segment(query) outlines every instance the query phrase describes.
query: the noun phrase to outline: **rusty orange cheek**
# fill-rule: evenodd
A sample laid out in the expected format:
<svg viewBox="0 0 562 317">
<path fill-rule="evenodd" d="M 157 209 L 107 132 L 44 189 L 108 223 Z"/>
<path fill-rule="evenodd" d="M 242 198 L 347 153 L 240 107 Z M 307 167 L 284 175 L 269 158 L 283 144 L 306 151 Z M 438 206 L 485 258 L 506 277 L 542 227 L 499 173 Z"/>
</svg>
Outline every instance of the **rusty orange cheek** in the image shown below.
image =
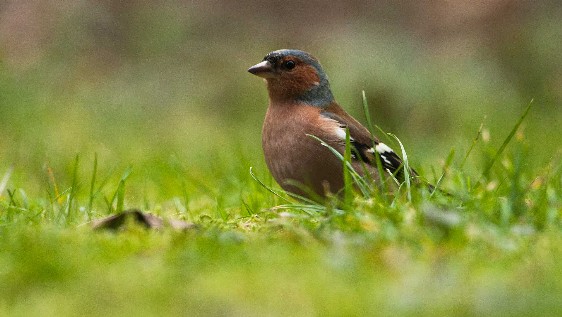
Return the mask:
<svg viewBox="0 0 562 317">
<path fill-rule="evenodd" d="M 319 85 L 320 79 L 315 68 L 309 65 L 305 65 L 294 69 L 290 74 L 293 78 L 293 82 L 295 86 L 294 88 L 300 91 L 304 91 L 308 90 L 314 86 Z"/>
</svg>

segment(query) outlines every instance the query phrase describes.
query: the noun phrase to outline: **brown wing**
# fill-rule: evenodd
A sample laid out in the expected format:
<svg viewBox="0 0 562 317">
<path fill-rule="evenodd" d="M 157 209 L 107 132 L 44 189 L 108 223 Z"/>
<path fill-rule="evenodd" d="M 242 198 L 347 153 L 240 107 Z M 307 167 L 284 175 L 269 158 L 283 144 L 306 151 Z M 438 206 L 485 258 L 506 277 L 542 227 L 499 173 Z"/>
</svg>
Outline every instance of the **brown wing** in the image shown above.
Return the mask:
<svg viewBox="0 0 562 317">
<path fill-rule="evenodd" d="M 404 181 L 403 164 L 402 159 L 388 146 L 377 139 L 360 123 L 348 114 L 336 103 L 333 103 L 322 111 L 321 115 L 331 119 L 337 121 L 342 129 L 349 128 L 350 142 L 354 148 L 354 152 L 358 154 L 356 158 L 361 160 L 373 166 L 376 165 L 376 155 L 378 156 L 383 168 L 393 174 L 400 181 Z M 411 175 L 418 175 L 412 169 Z"/>
</svg>

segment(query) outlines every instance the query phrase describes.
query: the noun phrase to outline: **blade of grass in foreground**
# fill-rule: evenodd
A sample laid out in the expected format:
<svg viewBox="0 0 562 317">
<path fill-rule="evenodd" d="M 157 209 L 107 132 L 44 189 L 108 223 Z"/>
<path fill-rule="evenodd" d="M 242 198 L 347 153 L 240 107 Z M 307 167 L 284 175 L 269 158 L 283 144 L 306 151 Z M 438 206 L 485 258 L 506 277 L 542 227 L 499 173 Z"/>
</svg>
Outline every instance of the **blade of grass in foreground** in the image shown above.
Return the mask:
<svg viewBox="0 0 562 317">
<path fill-rule="evenodd" d="M 403 167 L 404 175 L 406 186 L 408 201 L 411 202 L 412 200 L 411 188 L 410 171 L 409 163 L 406 151 L 402 143 L 397 136 L 391 133 L 388 133 L 388 135 L 394 138 L 399 144 L 401 149 L 403 162 Z"/>
<path fill-rule="evenodd" d="M 74 200 L 75 200 L 78 189 L 78 179 L 79 159 L 79 155 L 77 154 L 75 158 L 75 162 L 74 166 L 71 186 L 67 201 L 67 208 L 66 212 L 67 220 L 72 220 L 72 208 Z"/>
<path fill-rule="evenodd" d="M 2 194 L 6 188 L 9 180 L 13 171 L 13 166 L 10 166 L 4 175 L 1 181 L 0 182 L 0 196 L 1 198 Z"/>
<path fill-rule="evenodd" d="M 364 112 L 367 122 L 369 131 L 371 134 L 372 137 L 374 134 L 374 126 L 372 123 L 372 122 L 368 105 L 365 91 L 363 89 L 362 93 L 362 97 L 363 107 Z"/>
<path fill-rule="evenodd" d="M 119 183 L 118 189 L 116 195 L 117 193 L 117 199 L 116 212 L 119 213 L 123 211 L 124 209 L 124 203 L 125 187 L 125 183 L 130 174 L 132 170 L 133 169 L 129 167 L 124 173 Z"/>
<path fill-rule="evenodd" d="M 480 182 L 484 177 L 488 176 L 491 169 L 512 139 L 515 134 L 531 108 L 533 102 L 533 98 L 529 103 L 523 114 L 522 114 L 517 122 L 492 159 L 485 169 L 480 178 Z"/>
<path fill-rule="evenodd" d="M 346 166 L 351 163 L 351 149 L 350 136 L 349 129 L 346 127 L 345 147 L 343 159 L 344 187 L 344 206 L 350 206 L 353 198 L 353 189 L 352 178 L 351 174 L 349 170 Z"/>
<path fill-rule="evenodd" d="M 459 168 L 461 171 L 462 169 L 474 147 L 478 140 L 479 140 L 482 133 L 484 122 L 482 122 L 480 126 L 477 134 L 467 152 Z"/>
<path fill-rule="evenodd" d="M 255 175 L 253 171 L 253 166 L 252 168 L 251 166 L 249 171 L 252 178 L 256 181 L 265 189 L 274 195 L 286 202 L 290 202 L 287 199 L 280 194 L 278 193 L 274 190 L 266 185 Z"/>
<path fill-rule="evenodd" d="M 117 202 L 115 210 L 116 213 L 123 211 L 124 204 L 125 184 L 126 181 L 130 174 L 133 168 L 129 167 L 124 171 L 124 172 L 119 182 L 117 189 L 114 193 L 110 201 L 106 199 L 106 203 L 108 207 L 108 213 L 112 213 L 113 211 L 113 204 L 117 199 Z"/>
<path fill-rule="evenodd" d="M 250 171 L 251 177 L 267 190 L 272 193 L 286 202 L 290 204 L 292 204 L 293 203 L 286 198 L 270 187 L 266 185 L 260 180 L 257 177 L 253 172 L 253 168 L 251 166 Z M 315 201 L 307 198 L 300 195 L 289 192 L 285 192 L 287 195 L 291 197 L 310 204 L 312 205 L 316 205 L 319 204 Z M 306 192 L 308 190 L 300 184 L 291 180 L 287 180 L 288 185 L 293 185 Z M 309 190 L 309 194 L 313 194 L 314 193 Z"/>
<path fill-rule="evenodd" d="M 298 195 L 289 192 L 285 192 L 290 196 L 300 200 L 308 204 L 306 205 L 293 203 L 273 189 L 266 185 L 255 175 L 253 171 L 253 167 L 250 167 L 250 174 L 253 179 L 257 182 L 265 189 L 282 200 L 288 204 L 278 206 L 273 208 L 280 209 L 289 209 L 293 210 L 295 209 L 299 209 L 311 216 L 315 215 L 308 210 L 313 210 L 316 212 L 324 211 L 327 207 L 320 205 L 314 201 Z"/>
<path fill-rule="evenodd" d="M 311 134 L 307 134 L 307 136 L 311 137 L 316 140 L 320 142 L 322 145 L 327 147 L 339 160 L 344 161 L 344 166 L 348 169 L 350 174 L 360 190 L 364 197 L 369 197 L 369 185 L 362 176 L 357 173 L 349 161 L 345 161 L 344 156 L 331 146 L 321 139 Z"/>
<path fill-rule="evenodd" d="M 98 162 L 97 153 L 95 153 L 94 158 L 94 162 L 92 176 L 90 186 L 89 198 L 88 207 L 88 219 L 89 221 L 92 213 L 93 203 L 95 195 L 95 184 L 97 172 Z"/>
<path fill-rule="evenodd" d="M 371 135 L 372 140 L 375 140 L 374 131 L 375 129 L 373 124 L 371 118 L 365 91 L 363 89 L 362 94 L 363 109 L 367 122 L 369 131 Z M 374 155 L 375 159 L 375 162 L 378 172 L 379 179 L 381 187 L 382 194 L 387 192 L 386 186 L 386 182 L 384 178 L 384 171 L 381 160 L 380 155 Z M 383 199 L 386 200 L 386 196 L 382 195 Z M 373 148 L 377 144 L 372 144 Z"/>
<path fill-rule="evenodd" d="M 447 158 L 443 167 L 443 171 L 441 175 L 435 184 L 433 191 L 431 191 L 430 197 L 433 197 L 435 193 L 439 190 L 440 185 L 451 165 L 455 155 L 455 151 L 456 150 L 452 149 L 447 157 Z"/>
</svg>

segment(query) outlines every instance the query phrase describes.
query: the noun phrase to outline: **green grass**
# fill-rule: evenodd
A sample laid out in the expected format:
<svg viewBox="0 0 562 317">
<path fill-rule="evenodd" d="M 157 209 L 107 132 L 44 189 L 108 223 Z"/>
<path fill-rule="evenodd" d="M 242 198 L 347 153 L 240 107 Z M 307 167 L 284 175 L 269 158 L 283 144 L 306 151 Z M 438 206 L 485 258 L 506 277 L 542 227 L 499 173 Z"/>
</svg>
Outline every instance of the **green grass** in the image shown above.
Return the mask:
<svg viewBox="0 0 562 317">
<path fill-rule="evenodd" d="M 67 316 L 230 315 L 238 316 L 455 315 L 558 315 L 562 308 L 562 193 L 561 134 L 554 130 L 562 118 L 559 105 L 539 95 L 528 112 L 524 109 L 531 99 L 516 93 L 507 76 L 482 55 L 473 60 L 432 58 L 419 52 L 414 40 L 397 40 L 379 31 L 355 38 L 344 30 L 325 47 L 344 47 L 340 50 L 317 49 L 329 76 L 338 101 L 369 128 L 407 156 L 407 163 L 433 184 L 452 194 L 453 198 L 404 184 L 395 196 L 383 190 L 354 192 L 350 182 L 361 182 L 353 172 L 347 169 L 345 203 L 330 201 L 323 205 L 299 202 L 283 194 L 267 172 L 260 146 L 260 128 L 265 111 L 266 93 L 262 83 L 244 71 L 278 43 L 263 42 L 264 52 L 247 52 L 257 41 L 253 38 L 238 44 L 237 54 L 230 59 L 221 55 L 232 42 L 199 40 L 173 33 L 165 43 L 155 43 L 156 53 L 175 48 L 177 38 L 185 39 L 190 50 L 152 56 L 150 43 L 138 40 L 142 53 L 136 61 L 125 60 L 104 70 L 82 64 L 78 57 L 62 55 L 19 72 L 0 62 L 0 316 Z M 117 233 L 91 230 L 89 221 L 135 207 L 163 217 L 196 223 L 196 229 L 151 231 L 133 225 Z M 375 124 L 399 137 L 399 142 L 375 129 Z M 191 59 L 191 44 L 203 51 Z"/>
<path fill-rule="evenodd" d="M 57 161 L 55 168 L 46 163 L 34 177 L 41 179 L 28 191 L 25 178 L 31 169 L 3 167 L 0 200 L 0 315 L 107 315 L 112 316 L 135 315 L 304 315 L 556 315 L 562 308 L 562 265 L 559 260 L 562 256 L 562 171 L 560 157 L 554 158 L 545 167 L 534 165 L 526 138 L 518 129 L 524 114 L 498 148 L 478 138 L 468 152 L 455 156 L 452 150 L 440 180 L 441 187 L 454 194 L 455 198 L 432 195 L 424 189 L 403 187 L 391 200 L 384 195 L 347 195 L 343 210 L 335 204 L 306 205 L 270 192 L 266 188 L 276 188 L 258 157 L 260 153 L 243 154 L 247 149 L 234 143 L 221 148 L 234 155 L 217 154 L 212 161 L 203 159 L 185 166 L 192 158 L 187 154 L 181 158 L 158 153 L 136 166 L 108 168 L 99 155 L 66 157 Z M 199 227 L 183 232 L 168 230 L 156 232 L 133 226 L 116 233 L 93 231 L 86 222 L 134 206 L 163 216 L 195 222 Z M 488 166 L 481 175 L 466 171 L 464 165 Z M 143 180 L 144 174 L 152 174 L 148 186 Z M 255 164 L 255 174 L 250 175 L 248 167 Z M 170 190 L 158 187 L 167 182 Z"/>
</svg>

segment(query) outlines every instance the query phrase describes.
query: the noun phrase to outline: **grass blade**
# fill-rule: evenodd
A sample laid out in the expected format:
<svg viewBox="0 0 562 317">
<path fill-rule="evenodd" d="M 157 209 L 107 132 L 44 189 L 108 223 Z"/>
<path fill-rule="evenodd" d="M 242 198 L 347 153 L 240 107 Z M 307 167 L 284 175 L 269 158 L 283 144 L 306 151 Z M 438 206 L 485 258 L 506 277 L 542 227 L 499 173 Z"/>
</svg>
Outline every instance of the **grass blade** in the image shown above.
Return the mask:
<svg viewBox="0 0 562 317">
<path fill-rule="evenodd" d="M 404 177 L 406 186 L 408 200 L 410 203 L 412 199 L 411 188 L 411 180 L 409 163 L 406 151 L 402 143 L 397 136 L 391 133 L 387 134 L 392 137 L 398 142 L 401 149 L 402 154 L 403 164 Z"/>
<path fill-rule="evenodd" d="M 9 180 L 13 171 L 13 166 L 10 166 L 4 175 L 1 181 L 0 182 L 0 196 L 1 198 L 2 194 L 6 188 Z"/>
<path fill-rule="evenodd" d="M 484 122 L 482 122 L 477 133 L 477 134 L 468 150 L 461 164 L 460 165 L 459 169 L 463 170 L 462 169 L 474 147 L 479 139 L 482 133 Z"/>
<path fill-rule="evenodd" d="M 529 112 L 533 103 L 533 100 L 531 100 L 528 105 L 524 112 L 519 119 L 496 153 L 490 162 L 484 170 L 482 174 L 480 179 L 488 176 L 491 169 L 503 152 L 512 139 L 521 124 Z"/>
<path fill-rule="evenodd" d="M 443 171 L 441 175 L 435 184 L 433 189 L 431 192 L 430 197 L 433 197 L 434 194 L 439 191 L 439 187 L 440 185 L 451 165 L 455 155 L 455 152 L 454 147 L 450 152 L 447 158 L 443 167 Z"/>
<path fill-rule="evenodd" d="M 289 202 L 289 200 L 288 200 L 280 194 L 271 188 L 266 185 L 255 175 L 253 171 L 253 166 L 252 168 L 251 166 L 249 171 L 252 178 L 257 182 L 265 189 L 274 195 L 286 202 Z"/>
<path fill-rule="evenodd" d="M 346 169 L 348 169 L 350 174 L 360 190 L 365 197 L 369 197 L 369 185 L 362 176 L 357 173 L 349 161 L 345 162 L 344 156 L 331 146 L 321 139 L 311 134 L 307 134 L 307 136 L 311 137 L 320 142 L 322 145 L 327 147 L 336 157 L 342 161 L 344 161 L 344 165 Z"/>
<path fill-rule="evenodd" d="M 253 171 L 253 167 L 250 167 L 250 174 L 253 179 L 257 182 L 265 189 L 282 200 L 288 204 L 284 205 L 278 206 L 274 208 L 295 209 L 299 209 L 312 216 L 313 215 L 306 210 L 313 209 L 325 210 L 326 208 L 325 206 L 318 204 L 318 202 L 296 194 L 288 192 L 285 193 L 293 198 L 297 199 L 308 204 L 309 205 L 297 204 L 293 203 L 273 189 L 266 185 L 255 175 Z M 297 184 L 293 184 L 296 186 Z"/>
<path fill-rule="evenodd" d="M 94 158 L 94 162 L 92 175 L 91 179 L 89 195 L 88 210 L 88 218 L 90 218 L 92 213 L 93 203 L 93 202 L 95 195 L 95 185 L 97 172 L 98 162 L 97 153 L 95 153 Z"/>
<path fill-rule="evenodd" d="M 344 206 L 350 206 L 353 198 L 353 190 L 352 177 L 350 171 L 345 167 L 349 164 L 351 164 L 351 150 L 350 135 L 349 130 L 346 126 L 345 149 L 343 159 L 342 164 L 343 162 L 343 167 L 342 167 L 344 175 Z"/>
<path fill-rule="evenodd" d="M 125 183 L 127 179 L 130 175 L 132 168 L 130 167 L 128 168 L 127 168 L 122 176 L 118 186 L 117 193 L 116 191 L 117 197 L 116 212 L 119 213 L 123 211 L 124 209 L 124 203 L 125 187 Z"/>
<path fill-rule="evenodd" d="M 115 207 L 115 212 L 119 213 L 123 210 L 124 204 L 125 182 L 129 176 L 133 168 L 129 167 L 124 171 L 124 172 L 119 182 L 117 189 L 114 193 L 111 199 L 112 200 L 107 200 L 107 197 L 105 200 L 108 207 L 108 213 L 112 213 L 114 211 L 113 209 L 113 205 L 116 200 L 117 200 L 116 209 Z"/>
<path fill-rule="evenodd" d="M 364 114 L 366 118 L 369 131 L 371 135 L 372 141 L 376 140 L 374 133 L 375 127 L 372 122 L 368 104 L 365 91 L 363 89 L 362 94 L 362 99 Z M 386 186 L 386 182 L 383 175 L 385 174 L 382 164 L 381 160 L 380 155 L 374 155 L 376 168 L 377 168 L 380 184 L 380 189 L 383 194 L 387 192 Z M 386 195 L 382 195 L 383 199 L 386 201 L 387 198 Z M 377 144 L 372 144 L 373 148 Z M 379 127 L 378 129 L 382 131 Z"/>
<path fill-rule="evenodd" d="M 72 179 L 70 191 L 68 195 L 67 204 L 67 213 L 66 211 L 67 218 L 67 222 L 71 220 L 72 220 L 71 214 L 72 212 L 72 206 L 76 196 L 78 189 L 78 179 L 79 159 L 79 155 L 77 154 L 75 158 L 75 162 L 74 166 Z"/>
<path fill-rule="evenodd" d="M 371 136 L 374 136 L 374 126 L 372 123 L 372 122 L 369 109 L 365 91 L 363 89 L 362 94 L 362 99 L 364 114 L 366 118 L 369 131 L 371 134 Z"/>
</svg>

